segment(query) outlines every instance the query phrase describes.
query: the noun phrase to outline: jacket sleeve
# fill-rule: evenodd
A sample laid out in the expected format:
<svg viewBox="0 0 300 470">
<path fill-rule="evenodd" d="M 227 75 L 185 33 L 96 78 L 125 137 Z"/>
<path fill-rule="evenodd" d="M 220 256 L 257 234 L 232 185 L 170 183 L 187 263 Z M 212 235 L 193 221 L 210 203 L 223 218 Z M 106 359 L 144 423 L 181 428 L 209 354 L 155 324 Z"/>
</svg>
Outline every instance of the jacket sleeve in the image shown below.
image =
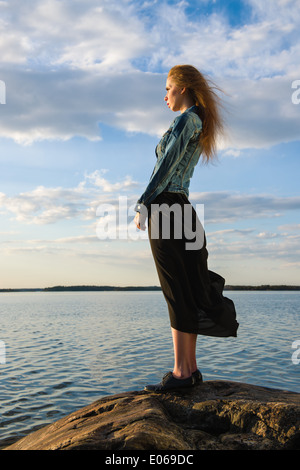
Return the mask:
<svg viewBox="0 0 300 470">
<path fill-rule="evenodd" d="M 146 189 L 139 199 L 135 208 L 136 211 L 140 211 L 142 204 L 148 208 L 153 200 L 166 188 L 179 163 L 185 152 L 190 139 L 193 135 L 195 130 L 194 126 L 186 113 L 175 119 L 174 125 L 168 139 L 164 154 L 157 164 Z"/>
</svg>

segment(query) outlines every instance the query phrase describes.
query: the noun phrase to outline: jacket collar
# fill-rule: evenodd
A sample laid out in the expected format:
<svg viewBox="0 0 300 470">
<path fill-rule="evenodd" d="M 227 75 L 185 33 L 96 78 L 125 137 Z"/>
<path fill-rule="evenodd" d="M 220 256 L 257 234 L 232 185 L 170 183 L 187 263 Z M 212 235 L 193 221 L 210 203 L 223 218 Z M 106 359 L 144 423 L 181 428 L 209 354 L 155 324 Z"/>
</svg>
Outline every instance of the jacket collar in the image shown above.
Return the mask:
<svg viewBox="0 0 300 470">
<path fill-rule="evenodd" d="M 196 105 L 195 105 L 191 106 L 192 107 L 186 109 L 184 112 L 185 113 L 189 112 L 193 111 L 191 112 L 196 112 L 197 114 L 198 106 Z"/>
</svg>

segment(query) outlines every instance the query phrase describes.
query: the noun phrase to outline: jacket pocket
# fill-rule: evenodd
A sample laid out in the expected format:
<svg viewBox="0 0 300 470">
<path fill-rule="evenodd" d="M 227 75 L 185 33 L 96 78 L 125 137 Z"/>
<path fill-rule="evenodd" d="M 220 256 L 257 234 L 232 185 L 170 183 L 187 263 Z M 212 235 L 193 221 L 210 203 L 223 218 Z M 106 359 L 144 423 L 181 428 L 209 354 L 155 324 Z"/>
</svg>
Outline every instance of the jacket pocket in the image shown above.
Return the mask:
<svg viewBox="0 0 300 470">
<path fill-rule="evenodd" d="M 172 131 L 170 130 L 172 129 L 168 129 L 163 135 L 157 147 L 157 151 L 158 155 L 160 152 L 161 154 L 165 152 L 166 147 L 168 143 L 169 138 Z"/>
</svg>

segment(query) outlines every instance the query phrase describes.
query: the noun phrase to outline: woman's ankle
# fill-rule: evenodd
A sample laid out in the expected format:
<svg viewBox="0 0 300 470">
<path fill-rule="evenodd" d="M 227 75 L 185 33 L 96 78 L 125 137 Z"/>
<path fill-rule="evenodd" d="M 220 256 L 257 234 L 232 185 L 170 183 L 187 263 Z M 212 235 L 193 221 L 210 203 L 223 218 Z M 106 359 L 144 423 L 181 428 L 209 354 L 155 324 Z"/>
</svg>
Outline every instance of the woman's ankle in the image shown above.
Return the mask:
<svg viewBox="0 0 300 470">
<path fill-rule="evenodd" d="M 189 368 L 179 369 L 181 368 L 174 368 L 172 374 L 173 372 L 173 376 L 177 379 L 185 379 L 191 377 L 193 371 Z"/>
</svg>

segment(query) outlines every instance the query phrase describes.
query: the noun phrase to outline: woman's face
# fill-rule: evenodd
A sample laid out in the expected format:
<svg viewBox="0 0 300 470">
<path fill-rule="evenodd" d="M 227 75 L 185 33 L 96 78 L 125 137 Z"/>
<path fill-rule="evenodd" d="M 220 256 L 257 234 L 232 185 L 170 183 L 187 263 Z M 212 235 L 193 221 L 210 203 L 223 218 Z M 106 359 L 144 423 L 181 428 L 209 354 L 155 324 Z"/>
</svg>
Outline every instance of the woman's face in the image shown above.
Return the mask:
<svg viewBox="0 0 300 470">
<path fill-rule="evenodd" d="M 164 99 L 167 103 L 168 106 L 173 112 L 180 111 L 183 103 L 183 98 L 182 89 L 176 86 L 172 79 L 173 78 L 168 78 L 166 83 L 166 87 L 167 93 Z"/>
</svg>

